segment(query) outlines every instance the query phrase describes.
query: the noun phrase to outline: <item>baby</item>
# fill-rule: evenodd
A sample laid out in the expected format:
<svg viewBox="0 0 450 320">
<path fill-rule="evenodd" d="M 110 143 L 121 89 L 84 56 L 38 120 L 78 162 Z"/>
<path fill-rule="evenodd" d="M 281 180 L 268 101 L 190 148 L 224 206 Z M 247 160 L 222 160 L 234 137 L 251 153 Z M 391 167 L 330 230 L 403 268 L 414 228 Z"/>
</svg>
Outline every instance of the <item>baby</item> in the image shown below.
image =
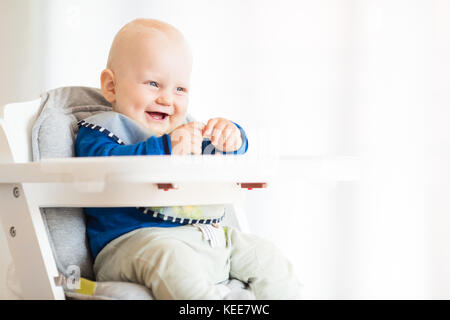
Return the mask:
<svg viewBox="0 0 450 320">
<path fill-rule="evenodd" d="M 299 284 L 294 275 L 290 264 L 272 244 L 256 236 L 242 233 L 232 228 L 219 226 L 223 206 L 198 207 L 199 216 L 192 215 L 192 208 L 184 207 L 148 208 L 86 208 L 88 235 L 92 253 L 95 259 L 94 270 L 98 281 L 128 281 L 141 284 L 151 289 L 156 299 L 239 299 L 226 286 L 216 285 L 232 277 L 248 284 L 256 299 L 295 299 L 299 297 Z M 106 112 L 81 121 L 75 147 L 76 156 L 147 155 L 221 153 L 241 154 L 246 152 L 248 144 L 244 130 L 238 125 L 224 118 L 212 118 L 205 124 L 187 119 L 187 111 L 192 63 L 191 51 L 182 34 L 171 25 L 157 20 L 137 19 L 124 26 L 117 34 L 111 47 L 106 69 L 101 74 L 101 89 L 105 99 L 111 103 L 114 112 Z"/>
</svg>

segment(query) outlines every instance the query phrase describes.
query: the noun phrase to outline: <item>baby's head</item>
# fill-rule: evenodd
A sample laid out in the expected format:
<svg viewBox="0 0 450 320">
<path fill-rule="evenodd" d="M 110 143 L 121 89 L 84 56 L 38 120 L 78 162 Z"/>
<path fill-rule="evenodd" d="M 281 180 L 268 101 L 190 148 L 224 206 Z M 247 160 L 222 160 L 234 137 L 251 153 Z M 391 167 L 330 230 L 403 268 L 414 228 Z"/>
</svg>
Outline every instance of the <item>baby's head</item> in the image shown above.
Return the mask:
<svg viewBox="0 0 450 320">
<path fill-rule="evenodd" d="M 171 25 L 157 20 L 147 19 L 136 19 L 124 26 L 116 35 L 110 50 L 107 67 L 101 74 L 101 88 L 105 99 L 111 103 L 114 111 L 121 113 L 143 125 L 156 134 L 161 135 L 170 132 L 183 123 L 186 118 L 192 61 L 191 53 L 187 43 L 182 34 Z"/>
</svg>

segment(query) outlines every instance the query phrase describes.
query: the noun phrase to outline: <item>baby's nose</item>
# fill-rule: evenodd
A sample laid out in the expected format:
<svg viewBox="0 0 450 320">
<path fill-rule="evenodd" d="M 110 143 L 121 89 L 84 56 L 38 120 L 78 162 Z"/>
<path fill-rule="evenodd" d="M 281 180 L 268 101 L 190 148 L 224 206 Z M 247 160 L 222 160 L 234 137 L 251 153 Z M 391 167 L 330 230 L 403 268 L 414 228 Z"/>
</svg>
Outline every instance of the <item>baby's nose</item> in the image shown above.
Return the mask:
<svg viewBox="0 0 450 320">
<path fill-rule="evenodd" d="M 167 94 L 160 94 L 156 100 L 157 103 L 161 105 L 167 106 L 171 106 L 173 100 L 171 96 Z"/>
</svg>

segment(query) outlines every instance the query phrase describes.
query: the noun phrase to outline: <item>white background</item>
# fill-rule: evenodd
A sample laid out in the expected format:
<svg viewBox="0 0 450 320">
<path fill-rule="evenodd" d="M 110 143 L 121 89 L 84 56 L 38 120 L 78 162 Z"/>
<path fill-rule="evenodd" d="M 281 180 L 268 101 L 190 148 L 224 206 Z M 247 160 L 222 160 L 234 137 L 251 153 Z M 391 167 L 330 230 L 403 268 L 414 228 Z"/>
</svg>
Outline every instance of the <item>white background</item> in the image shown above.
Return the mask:
<svg viewBox="0 0 450 320">
<path fill-rule="evenodd" d="M 450 0 L 281 0 L 276 2 L 267 0 L 195 0 L 191 1 L 87 0 L 0 0 L 0 104 L 34 99 L 43 91 L 62 86 L 99 86 L 99 76 L 106 63 L 109 47 L 116 32 L 127 22 L 138 17 L 156 18 L 171 23 L 185 34 L 194 52 L 193 88 L 189 112 L 204 122 L 210 117 L 221 116 L 229 118 L 247 128 L 251 153 L 270 142 L 268 152 L 298 161 L 296 157 L 318 157 L 322 159 L 344 159 L 351 156 L 360 160 L 361 175 L 359 181 L 341 181 L 334 176 L 285 179 L 263 191 L 252 191 L 246 204 L 252 231 L 274 241 L 292 261 L 303 285 L 303 297 L 311 299 L 381 299 L 450 298 L 450 125 Z M 4 234 L 0 238 L 0 298 L 15 297 L 6 287 L 6 272 L 10 259 Z"/>
</svg>

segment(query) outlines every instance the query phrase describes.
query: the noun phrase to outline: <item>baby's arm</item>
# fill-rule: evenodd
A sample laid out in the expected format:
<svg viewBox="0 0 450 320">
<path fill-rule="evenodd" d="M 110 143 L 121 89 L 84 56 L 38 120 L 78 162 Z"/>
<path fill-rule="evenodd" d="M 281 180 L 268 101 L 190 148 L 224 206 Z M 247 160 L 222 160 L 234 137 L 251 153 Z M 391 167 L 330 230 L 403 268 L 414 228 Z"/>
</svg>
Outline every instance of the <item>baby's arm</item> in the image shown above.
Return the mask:
<svg viewBox="0 0 450 320">
<path fill-rule="evenodd" d="M 115 156 L 138 155 L 160 155 L 171 154 L 171 150 L 170 139 L 168 135 L 164 135 L 160 137 L 153 136 L 139 143 L 128 145 L 121 145 L 103 133 L 89 128 L 81 127 L 76 139 L 75 148 L 76 156 L 80 157 L 101 156 Z"/>
<path fill-rule="evenodd" d="M 214 121 L 211 119 L 205 127 L 200 123 L 189 123 L 178 128 L 178 132 L 188 132 L 190 136 L 191 141 L 187 147 L 181 147 L 187 140 L 179 139 L 183 134 L 176 136 L 173 131 L 170 136 L 166 134 L 160 137 L 153 136 L 139 143 L 128 145 L 121 145 L 111 138 L 99 131 L 84 127 L 80 127 L 76 140 L 75 147 L 75 154 L 79 157 L 102 156 L 150 155 L 168 155 L 174 153 L 179 149 L 181 150 L 180 154 L 192 153 L 196 154 L 200 153 L 200 147 L 203 154 L 214 154 L 217 150 L 225 154 L 242 154 L 246 152 L 248 147 L 248 142 L 244 130 L 238 125 L 227 120 L 225 122 L 232 125 L 227 127 L 222 127 L 224 121 Z M 205 141 L 201 140 L 206 136 L 211 137 L 212 141 Z M 235 142 L 231 148 L 229 147 L 233 141 Z M 172 150 L 172 142 L 174 146 L 174 150 Z M 200 135 L 200 140 L 196 138 Z M 176 148 L 178 143 L 180 148 Z"/>
</svg>

